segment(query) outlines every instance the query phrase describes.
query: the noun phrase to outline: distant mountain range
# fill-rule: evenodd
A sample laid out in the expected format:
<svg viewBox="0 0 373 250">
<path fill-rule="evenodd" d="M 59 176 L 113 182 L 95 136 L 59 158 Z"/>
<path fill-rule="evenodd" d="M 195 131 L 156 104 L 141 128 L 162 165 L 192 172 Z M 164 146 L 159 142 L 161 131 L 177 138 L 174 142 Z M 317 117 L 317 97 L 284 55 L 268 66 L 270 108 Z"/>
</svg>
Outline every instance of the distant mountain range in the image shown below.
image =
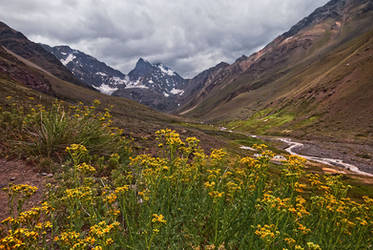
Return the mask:
<svg viewBox="0 0 373 250">
<path fill-rule="evenodd" d="M 78 50 L 75 50 L 67 46 L 59 46 L 51 47 L 42 43 L 43 48 L 51 53 L 64 65 L 69 69 L 76 78 L 105 94 L 129 98 L 156 109 L 168 112 L 176 109 L 180 104 L 180 99 L 184 92 L 184 88 L 187 82 L 180 75 L 161 63 L 153 64 L 141 58 L 138 61 L 135 68 L 127 75 L 119 71 L 112 68 L 104 63 L 99 61 L 95 58 Z"/>
<path fill-rule="evenodd" d="M 135 101 L 124 98 L 106 95 L 102 94 L 73 75 L 55 56 L 48 52 L 38 44 L 32 42 L 20 33 L 11 28 L 4 23 L 0 23 L 0 102 L 1 106 L 5 106 L 9 105 L 9 98 L 19 105 L 14 107 L 22 113 L 23 108 L 29 107 L 25 104 L 38 103 L 45 105 L 48 109 L 51 103 L 57 100 L 62 100 L 66 104 L 70 103 L 75 104 L 82 102 L 86 105 L 92 104 L 95 99 L 99 99 L 102 103 L 97 109 L 103 112 L 105 107 L 112 106 L 113 119 L 118 126 L 125 129 L 124 134 L 137 138 L 142 138 L 151 134 L 156 130 L 170 126 L 181 121 L 178 117 L 164 113 L 158 112 Z M 14 118 L 9 118 L 8 122 Z"/>
</svg>

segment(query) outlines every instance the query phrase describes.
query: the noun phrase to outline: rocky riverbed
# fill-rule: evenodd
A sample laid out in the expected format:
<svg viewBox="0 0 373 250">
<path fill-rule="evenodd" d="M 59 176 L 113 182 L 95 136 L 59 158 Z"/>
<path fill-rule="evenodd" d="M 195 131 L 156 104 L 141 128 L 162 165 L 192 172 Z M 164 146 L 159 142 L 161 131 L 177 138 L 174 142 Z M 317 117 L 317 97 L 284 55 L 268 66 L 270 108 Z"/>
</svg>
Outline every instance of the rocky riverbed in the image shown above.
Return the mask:
<svg viewBox="0 0 373 250">
<path fill-rule="evenodd" d="M 373 145 L 367 145 L 348 143 L 329 142 L 311 141 L 293 140 L 289 140 L 303 145 L 294 146 L 291 151 L 297 154 L 309 157 L 311 161 L 313 158 L 321 160 L 319 161 L 326 160 L 325 164 L 329 163 L 331 165 L 342 167 L 347 168 L 345 169 L 354 171 L 354 167 L 358 168 L 357 174 L 359 171 L 371 174 L 373 177 Z M 289 141 L 283 140 L 285 138 L 271 137 L 260 137 L 265 140 L 275 141 L 279 141 L 278 146 L 285 150 L 290 146 L 295 144 L 289 144 Z"/>
</svg>

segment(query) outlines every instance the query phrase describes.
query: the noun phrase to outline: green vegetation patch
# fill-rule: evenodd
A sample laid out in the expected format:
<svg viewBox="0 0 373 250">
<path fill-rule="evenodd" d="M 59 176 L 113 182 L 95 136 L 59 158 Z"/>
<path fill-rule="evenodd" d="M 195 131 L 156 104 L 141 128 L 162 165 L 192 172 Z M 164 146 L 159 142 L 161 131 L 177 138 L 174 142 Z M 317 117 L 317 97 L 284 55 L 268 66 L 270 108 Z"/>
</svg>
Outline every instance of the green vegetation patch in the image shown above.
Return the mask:
<svg viewBox="0 0 373 250">
<path fill-rule="evenodd" d="M 312 116 L 308 118 L 300 121 L 296 123 L 293 126 L 294 129 L 297 129 L 310 126 L 315 123 L 319 120 L 319 116 Z"/>
<path fill-rule="evenodd" d="M 257 134 L 265 134 L 274 129 L 282 127 L 282 126 L 291 122 L 295 119 L 295 115 L 290 113 L 280 112 L 275 113 L 271 115 L 268 109 L 267 109 L 256 113 L 253 116 L 246 120 L 234 121 L 228 123 L 227 127 L 231 129 L 250 132 Z"/>
</svg>

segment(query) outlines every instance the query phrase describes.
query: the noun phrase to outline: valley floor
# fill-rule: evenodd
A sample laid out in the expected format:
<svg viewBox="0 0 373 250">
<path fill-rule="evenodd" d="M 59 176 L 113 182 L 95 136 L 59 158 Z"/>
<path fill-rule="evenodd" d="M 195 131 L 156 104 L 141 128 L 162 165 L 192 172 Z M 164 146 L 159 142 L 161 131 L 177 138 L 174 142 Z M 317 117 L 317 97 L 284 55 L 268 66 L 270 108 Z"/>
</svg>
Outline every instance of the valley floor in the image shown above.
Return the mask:
<svg viewBox="0 0 373 250">
<path fill-rule="evenodd" d="M 329 169 L 333 169 L 337 172 L 342 173 L 354 174 L 371 179 L 367 183 L 373 183 L 373 178 L 371 178 L 373 171 L 373 145 L 368 143 L 361 143 L 357 142 L 353 143 L 332 141 L 325 141 L 314 139 L 310 140 L 278 136 L 256 135 L 239 131 L 234 131 L 221 127 L 221 128 L 210 126 L 210 135 L 212 130 L 219 130 L 219 132 L 214 132 L 229 140 L 235 140 L 231 138 L 240 137 L 240 142 L 248 142 L 256 139 L 272 146 L 272 150 L 276 149 L 280 153 L 287 153 L 286 150 L 290 144 L 281 140 L 285 138 L 302 145 L 293 148 L 291 152 L 311 158 L 320 158 L 320 161 L 314 162 L 322 168 Z M 329 164 L 320 162 L 323 158 L 331 160 Z M 251 146 L 252 142 L 251 142 L 244 146 Z M 357 172 L 362 171 L 361 175 Z"/>
<path fill-rule="evenodd" d="M 303 140 L 295 139 L 290 141 L 298 142 L 304 145 L 296 147 L 291 151 L 298 154 L 312 157 L 337 159 L 337 161 L 341 160 L 345 163 L 350 164 L 357 167 L 361 171 L 369 174 L 373 174 L 373 145 L 354 143 L 331 142 L 314 140 Z M 289 144 L 285 142 L 281 142 L 279 137 L 263 136 L 259 136 L 264 140 L 274 144 L 279 148 L 283 150 L 289 147 Z"/>
</svg>

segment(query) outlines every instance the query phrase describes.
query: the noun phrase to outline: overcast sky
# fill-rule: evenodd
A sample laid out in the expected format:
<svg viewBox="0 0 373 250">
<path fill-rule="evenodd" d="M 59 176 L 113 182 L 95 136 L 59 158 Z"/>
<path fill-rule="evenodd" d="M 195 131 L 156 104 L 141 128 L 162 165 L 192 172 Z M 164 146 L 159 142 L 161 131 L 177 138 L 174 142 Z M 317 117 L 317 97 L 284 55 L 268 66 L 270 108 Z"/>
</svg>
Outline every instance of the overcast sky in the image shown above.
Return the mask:
<svg viewBox="0 0 373 250">
<path fill-rule="evenodd" d="M 161 62 L 170 67 L 185 77 L 190 77 L 222 61 L 231 63 L 243 54 L 248 55 L 263 47 L 277 36 L 286 31 L 294 24 L 317 8 L 325 4 L 329 0 L 147 0 L 0 0 L 0 15 L 3 21 L 13 28 L 23 33 L 32 41 L 45 43 L 51 45 L 68 45 L 93 56 L 124 73 L 128 73 L 134 66 L 140 56 L 152 62 Z"/>
</svg>

